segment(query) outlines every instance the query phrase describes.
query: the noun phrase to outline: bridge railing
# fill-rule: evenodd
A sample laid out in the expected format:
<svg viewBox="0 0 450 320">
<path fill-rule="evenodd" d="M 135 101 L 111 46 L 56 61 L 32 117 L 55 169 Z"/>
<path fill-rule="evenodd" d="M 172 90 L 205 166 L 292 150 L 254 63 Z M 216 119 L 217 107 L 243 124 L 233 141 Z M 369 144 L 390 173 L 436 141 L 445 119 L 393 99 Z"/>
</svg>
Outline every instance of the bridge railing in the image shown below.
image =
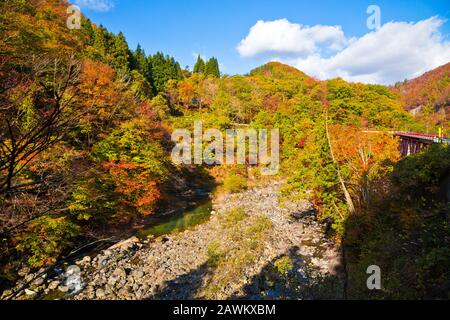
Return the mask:
<svg viewBox="0 0 450 320">
<path fill-rule="evenodd" d="M 394 136 L 397 136 L 406 138 L 410 138 L 420 140 L 429 141 L 435 143 L 441 143 L 450 144 L 450 139 L 445 137 L 440 137 L 436 135 L 423 133 L 409 132 L 394 132 Z"/>
<path fill-rule="evenodd" d="M 450 138 L 444 137 L 439 137 L 438 135 L 432 134 L 422 133 L 416 132 L 412 132 L 390 131 L 368 130 L 364 130 L 361 132 L 365 133 L 374 134 L 379 134 L 385 132 L 394 136 L 419 140 L 435 143 L 441 143 L 450 145 Z"/>
</svg>

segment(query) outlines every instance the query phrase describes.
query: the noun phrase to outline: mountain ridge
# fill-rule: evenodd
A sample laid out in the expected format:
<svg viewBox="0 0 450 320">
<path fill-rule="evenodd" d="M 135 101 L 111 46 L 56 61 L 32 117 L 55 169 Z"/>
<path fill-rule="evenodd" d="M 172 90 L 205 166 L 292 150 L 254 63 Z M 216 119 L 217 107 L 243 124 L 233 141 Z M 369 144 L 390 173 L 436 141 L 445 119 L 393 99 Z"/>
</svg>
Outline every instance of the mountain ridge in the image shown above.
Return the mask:
<svg viewBox="0 0 450 320">
<path fill-rule="evenodd" d="M 409 110 L 420 106 L 429 105 L 441 107 L 450 104 L 450 62 L 449 62 L 425 73 L 418 77 L 406 81 L 402 83 L 397 83 L 394 87 L 394 91 L 398 93 L 401 97 L 404 109 Z"/>
</svg>

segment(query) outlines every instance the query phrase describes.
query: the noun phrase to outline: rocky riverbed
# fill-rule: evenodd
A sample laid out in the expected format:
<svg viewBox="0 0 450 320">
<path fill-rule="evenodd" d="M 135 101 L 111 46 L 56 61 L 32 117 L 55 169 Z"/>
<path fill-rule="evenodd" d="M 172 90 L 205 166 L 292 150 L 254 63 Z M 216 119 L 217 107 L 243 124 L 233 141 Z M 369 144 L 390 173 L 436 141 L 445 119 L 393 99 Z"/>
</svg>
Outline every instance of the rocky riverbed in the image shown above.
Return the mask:
<svg viewBox="0 0 450 320">
<path fill-rule="evenodd" d="M 214 199 L 212 215 L 209 221 L 180 233 L 142 240 L 135 237 L 122 242 L 92 257 L 86 256 L 68 271 L 53 278 L 42 276 L 35 280 L 31 287 L 16 298 L 59 298 L 79 300 L 84 299 L 196 299 L 207 298 L 230 299 L 291 299 L 342 298 L 342 274 L 340 264 L 340 253 L 336 246 L 324 234 L 324 228 L 316 220 L 314 211 L 308 202 L 297 203 L 280 201 L 280 193 L 281 183 L 276 182 L 235 194 L 224 194 Z M 249 222 L 254 218 L 263 218 L 270 221 L 270 228 L 258 230 L 261 234 L 258 254 L 249 262 L 239 265 L 237 276 L 225 284 L 212 286 L 213 279 L 217 278 L 217 272 L 224 272 L 223 264 L 227 261 L 227 257 L 215 264 L 211 263 L 211 244 L 218 243 L 227 238 L 227 230 L 223 226 L 224 215 L 235 209 L 244 211 Z M 240 243 L 228 250 L 228 257 L 233 256 L 231 250 L 239 250 Z M 239 223 L 245 227 L 247 219 Z"/>
</svg>

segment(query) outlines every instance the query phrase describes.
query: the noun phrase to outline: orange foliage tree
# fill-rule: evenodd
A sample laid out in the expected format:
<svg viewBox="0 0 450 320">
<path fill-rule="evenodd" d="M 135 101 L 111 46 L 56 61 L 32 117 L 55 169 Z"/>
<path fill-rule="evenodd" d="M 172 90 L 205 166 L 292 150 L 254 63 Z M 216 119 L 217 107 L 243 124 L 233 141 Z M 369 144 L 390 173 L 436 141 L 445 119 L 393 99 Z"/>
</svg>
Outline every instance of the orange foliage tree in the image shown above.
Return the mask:
<svg viewBox="0 0 450 320">
<path fill-rule="evenodd" d="M 147 216 L 154 212 L 156 202 L 160 199 L 161 195 L 154 177 L 145 170 L 145 166 L 133 163 L 123 163 L 105 162 L 103 166 L 110 174 L 116 186 L 115 191 L 124 197 L 120 197 L 121 204 L 134 207 L 143 217 Z"/>
<path fill-rule="evenodd" d="M 343 175 L 351 191 L 352 197 L 361 207 L 370 203 L 370 196 L 371 190 L 374 186 L 371 182 L 375 181 L 383 177 L 393 169 L 393 164 L 401 158 L 398 149 L 398 141 L 388 133 L 370 133 L 364 132 L 358 127 L 342 125 L 330 125 L 330 131 L 331 139 L 336 159 Z"/>
</svg>

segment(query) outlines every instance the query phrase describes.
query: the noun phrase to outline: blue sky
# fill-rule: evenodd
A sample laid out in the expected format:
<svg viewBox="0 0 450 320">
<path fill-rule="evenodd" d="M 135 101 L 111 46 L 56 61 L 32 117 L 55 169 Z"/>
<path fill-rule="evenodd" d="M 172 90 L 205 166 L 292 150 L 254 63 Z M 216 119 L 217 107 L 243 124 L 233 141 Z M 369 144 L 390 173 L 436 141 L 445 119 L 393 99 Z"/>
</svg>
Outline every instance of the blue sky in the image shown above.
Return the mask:
<svg viewBox="0 0 450 320">
<path fill-rule="evenodd" d="M 81 7 L 83 13 L 96 23 L 105 25 L 112 32 L 123 32 L 133 49 L 139 42 L 148 54 L 160 51 L 172 55 L 184 66 L 192 66 L 195 61 L 194 55 L 199 53 L 205 57 L 216 56 L 221 64 L 223 73 L 232 74 L 239 73 L 243 74 L 269 60 L 279 60 L 303 70 L 318 78 L 328 78 L 340 76 L 352 81 L 388 83 L 417 75 L 439 65 L 450 61 L 450 47 L 449 43 L 450 21 L 450 0 L 420 1 L 358 1 L 244 0 L 225 0 L 221 1 L 201 0 L 190 1 L 182 0 L 163 1 L 143 0 L 71 0 Z M 366 11 L 370 4 L 377 4 L 381 10 L 381 30 L 368 30 L 366 23 L 369 16 Z M 390 66 L 396 70 L 375 71 L 376 68 L 386 68 Z M 416 56 L 404 58 L 400 50 Z M 425 50 L 424 57 L 420 57 L 421 46 Z M 400 40 L 393 40 L 392 34 L 396 35 Z M 369 56 L 371 61 L 360 62 Z M 245 38 L 245 44 L 237 49 Z M 260 25 L 254 25 L 261 20 Z"/>
</svg>

